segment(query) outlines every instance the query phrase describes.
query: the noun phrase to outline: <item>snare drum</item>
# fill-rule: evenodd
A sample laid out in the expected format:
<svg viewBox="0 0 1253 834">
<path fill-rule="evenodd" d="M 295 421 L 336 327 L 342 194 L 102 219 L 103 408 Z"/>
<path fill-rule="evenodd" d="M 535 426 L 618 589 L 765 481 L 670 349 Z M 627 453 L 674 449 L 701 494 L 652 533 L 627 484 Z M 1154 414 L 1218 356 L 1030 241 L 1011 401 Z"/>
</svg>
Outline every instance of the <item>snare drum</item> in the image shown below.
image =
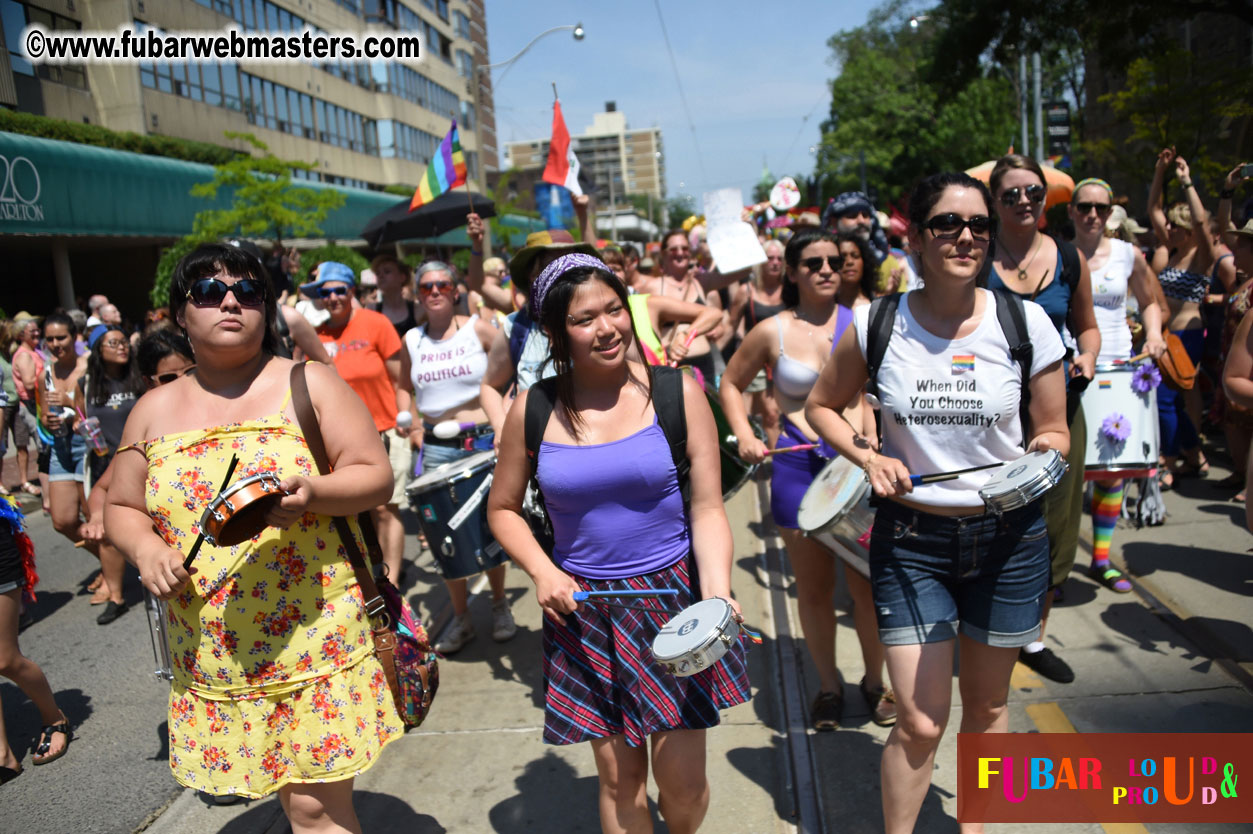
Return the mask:
<svg viewBox="0 0 1253 834">
<path fill-rule="evenodd" d="M 1005 464 L 979 491 L 979 495 L 993 511 L 1006 512 L 1023 507 L 1038 499 L 1059 482 L 1068 468 L 1065 458 L 1055 450 L 1033 452 Z"/>
<path fill-rule="evenodd" d="M 680 677 L 691 676 L 711 667 L 727 653 L 738 639 L 740 627 L 734 618 L 734 611 L 728 602 L 719 597 L 703 600 L 685 608 L 664 625 L 653 641 L 652 650 L 655 660 L 671 674 Z"/>
<path fill-rule="evenodd" d="M 244 478 L 231 485 L 210 502 L 200 518 L 200 527 L 206 542 L 213 546 L 224 547 L 234 546 L 252 538 L 268 526 L 264 518 L 266 514 L 286 493 L 280 487 L 280 480 L 276 475 L 267 472 Z"/>
<path fill-rule="evenodd" d="M 1113 364 L 1097 364 L 1095 376 L 1080 397 L 1089 436 L 1085 453 L 1085 478 L 1089 480 L 1111 480 L 1129 477 L 1145 477 L 1158 465 L 1159 429 L 1156 389 L 1139 394 L 1131 385 L 1138 364 L 1127 363 Z M 1114 413 L 1123 415 L 1130 430 L 1129 436 L 1123 441 L 1112 441 L 1100 432 L 1101 424 Z"/>
<path fill-rule="evenodd" d="M 443 465 L 426 473 L 407 485 L 406 492 L 410 506 L 416 513 L 441 574 L 446 579 L 456 579 L 468 577 L 503 564 L 508 557 L 492 536 L 487 521 L 487 497 L 491 484 L 496 458 L 493 451 L 483 451 Z"/>
<path fill-rule="evenodd" d="M 801 501 L 797 514 L 800 529 L 831 550 L 864 576 L 869 577 L 868 550 L 862 542 L 873 525 L 875 514 L 869 503 L 872 491 L 863 471 L 846 458 L 838 457 L 831 460 L 811 483 Z"/>
<path fill-rule="evenodd" d="M 732 430 L 721 405 L 716 397 L 705 392 L 714 417 L 718 435 L 721 465 L 721 482 L 724 501 L 729 500 L 753 475 L 758 465 L 745 462 L 738 454 L 738 442 L 735 434 Z M 764 433 L 757 424 L 750 420 L 750 425 L 756 437 L 764 442 L 765 438 Z"/>
<path fill-rule="evenodd" d="M 166 603 L 154 596 L 144 587 L 145 609 L 148 615 L 148 621 L 154 654 L 154 674 L 157 680 L 167 682 L 173 680 L 172 669 L 172 658 L 167 638 L 166 624 L 167 610 Z"/>
</svg>

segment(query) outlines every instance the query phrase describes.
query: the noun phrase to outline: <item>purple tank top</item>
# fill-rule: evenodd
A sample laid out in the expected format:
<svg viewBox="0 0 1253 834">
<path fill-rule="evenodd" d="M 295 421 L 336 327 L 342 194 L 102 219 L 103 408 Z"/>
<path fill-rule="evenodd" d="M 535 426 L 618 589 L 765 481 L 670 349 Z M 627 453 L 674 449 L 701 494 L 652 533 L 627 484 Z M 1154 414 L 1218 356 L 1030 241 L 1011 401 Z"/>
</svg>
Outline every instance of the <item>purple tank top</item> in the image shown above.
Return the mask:
<svg viewBox="0 0 1253 834">
<path fill-rule="evenodd" d="M 664 433 L 655 419 L 653 424 L 630 436 L 610 443 L 581 446 L 542 442 L 536 472 L 553 528 L 555 543 L 552 561 L 565 572 L 588 579 L 619 579 L 654 572 L 673 565 L 689 553 L 690 539 L 676 472 Z"/>
</svg>

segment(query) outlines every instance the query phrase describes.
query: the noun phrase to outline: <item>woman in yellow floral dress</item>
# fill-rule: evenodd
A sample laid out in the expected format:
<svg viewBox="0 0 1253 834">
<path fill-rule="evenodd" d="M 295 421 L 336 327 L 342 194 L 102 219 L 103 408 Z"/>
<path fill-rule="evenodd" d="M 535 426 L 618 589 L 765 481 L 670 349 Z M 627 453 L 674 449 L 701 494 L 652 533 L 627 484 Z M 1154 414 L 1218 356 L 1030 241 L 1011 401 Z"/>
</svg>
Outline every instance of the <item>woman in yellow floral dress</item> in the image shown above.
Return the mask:
<svg viewBox="0 0 1253 834">
<path fill-rule="evenodd" d="M 330 368 L 310 364 L 306 376 L 333 474 L 319 477 L 292 409 L 289 379 L 292 363 L 273 356 L 276 301 L 261 263 L 232 246 L 204 245 L 183 259 L 174 272 L 169 310 L 190 339 L 197 361 L 195 372 L 144 395 L 131 412 L 116 459 L 105 522 L 108 535 L 138 568 L 147 589 L 168 602 L 168 630 L 174 676 L 169 719 L 171 769 L 179 783 L 208 793 L 260 797 L 277 791 L 294 831 L 361 831 L 352 806 L 352 782 L 403 729 L 373 648 L 361 592 L 330 517 L 354 515 L 384 501 L 392 489 L 390 464 L 366 407 Z M 264 472 L 276 473 L 288 493 L 266 518 L 270 526 L 249 541 L 233 547 L 202 546 L 189 570 L 181 566 L 199 531 L 199 517 L 221 486 L 233 454 L 240 460 L 230 482 Z"/>
</svg>

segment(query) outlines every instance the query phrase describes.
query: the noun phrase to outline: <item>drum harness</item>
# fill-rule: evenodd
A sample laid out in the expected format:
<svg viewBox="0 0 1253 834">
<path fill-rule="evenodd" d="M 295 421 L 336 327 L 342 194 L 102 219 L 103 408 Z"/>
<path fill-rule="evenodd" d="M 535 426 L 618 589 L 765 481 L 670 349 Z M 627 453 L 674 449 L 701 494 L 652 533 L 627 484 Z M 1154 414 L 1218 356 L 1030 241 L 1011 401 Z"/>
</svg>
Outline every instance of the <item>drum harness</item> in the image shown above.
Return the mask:
<svg viewBox="0 0 1253 834">
<path fill-rule="evenodd" d="M 1034 351 L 1027 329 L 1024 299 L 1017 294 L 1005 289 L 992 289 L 996 302 L 997 319 L 1009 347 L 1009 355 L 1021 368 L 1021 386 L 1019 412 L 1023 448 L 1028 442 L 1030 393 L 1029 384 Z M 868 375 L 866 391 L 877 400 L 880 392 L 877 379 L 891 337 L 898 308 L 904 294 L 896 293 L 875 299 L 870 306 L 866 339 L 866 363 Z M 881 447 L 882 433 L 877 408 L 876 420 Z M 992 505 L 992 509 L 999 517 L 1003 513 L 998 507 Z M 871 495 L 871 506 L 876 506 L 876 498 Z"/>
</svg>

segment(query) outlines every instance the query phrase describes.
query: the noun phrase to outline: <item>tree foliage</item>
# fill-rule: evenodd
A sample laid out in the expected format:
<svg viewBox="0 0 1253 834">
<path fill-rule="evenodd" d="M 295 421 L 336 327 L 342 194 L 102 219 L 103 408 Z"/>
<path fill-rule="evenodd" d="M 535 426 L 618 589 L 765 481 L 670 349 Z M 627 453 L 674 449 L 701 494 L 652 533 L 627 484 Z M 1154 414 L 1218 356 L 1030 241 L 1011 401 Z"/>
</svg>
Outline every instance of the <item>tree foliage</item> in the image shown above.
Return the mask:
<svg viewBox="0 0 1253 834">
<path fill-rule="evenodd" d="M 327 261 L 332 261 L 342 263 L 350 267 L 356 275 L 360 276 L 361 272 L 369 267 L 369 263 L 364 256 L 349 247 L 338 244 L 330 243 L 301 253 L 301 263 L 307 267 Z"/>
<path fill-rule="evenodd" d="M 227 131 L 226 138 L 247 141 L 260 155 L 234 157 L 216 166 L 214 177 L 210 182 L 194 185 L 191 195 L 213 199 L 222 188 L 231 190 L 233 202 L 230 209 L 207 209 L 196 214 L 192 232 L 164 251 L 159 261 L 151 295 L 154 305 L 166 304 L 170 279 L 179 259 L 200 244 L 235 236 L 250 237 L 272 237 L 280 246 L 284 237 L 315 237 L 321 234 L 321 224 L 331 210 L 343 205 L 345 197 L 333 189 L 313 189 L 296 185 L 292 182 L 291 169 L 311 170 L 314 165 L 300 161 L 280 159 L 270 152 L 267 146 L 250 134 Z"/>
<path fill-rule="evenodd" d="M 932 82 L 930 73 L 937 34 L 928 26 L 910 27 L 910 4 L 896 0 L 874 11 L 864 26 L 834 35 L 828 42 L 841 72 L 831 85 L 832 102 L 818 154 L 817 173 L 824 196 L 861 187 L 861 158 L 864 153 L 867 180 L 881 205 L 900 199 L 919 178 L 941 170 L 965 169 L 1003 154 L 1012 141 L 1018 122 L 1014 87 L 1000 74 L 988 70 L 961 84 Z"/>
<path fill-rule="evenodd" d="M 666 204 L 668 215 L 668 227 L 677 229 L 688 217 L 697 214 L 695 196 L 684 193 L 670 198 Z"/>
</svg>

